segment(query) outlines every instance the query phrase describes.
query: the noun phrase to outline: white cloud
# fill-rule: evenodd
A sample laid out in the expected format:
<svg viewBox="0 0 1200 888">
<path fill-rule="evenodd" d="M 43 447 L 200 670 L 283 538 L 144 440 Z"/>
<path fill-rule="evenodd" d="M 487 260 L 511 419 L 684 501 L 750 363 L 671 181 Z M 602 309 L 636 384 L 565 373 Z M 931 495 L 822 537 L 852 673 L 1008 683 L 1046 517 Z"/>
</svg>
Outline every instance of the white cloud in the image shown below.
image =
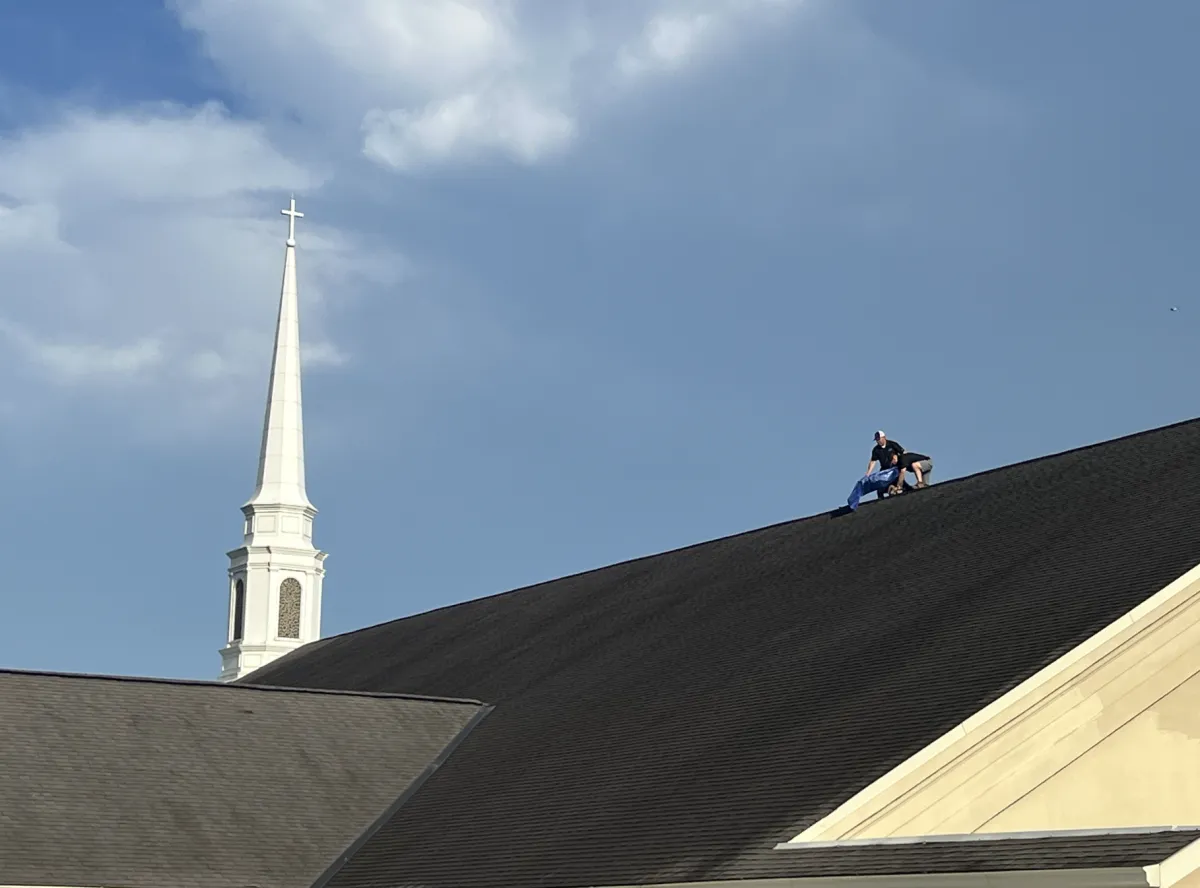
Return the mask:
<svg viewBox="0 0 1200 888">
<path fill-rule="evenodd" d="M 617 51 L 615 66 L 619 75 L 634 80 L 649 74 L 665 74 L 679 71 L 722 43 L 734 40 L 745 28 L 769 21 L 768 15 L 790 12 L 801 5 L 802 0 L 660 0 L 658 11 L 649 17 L 637 35 L 623 43 Z"/>
<path fill-rule="evenodd" d="M 494 151 L 526 164 L 534 163 L 567 147 L 576 134 L 576 123 L 570 116 L 557 108 L 538 104 L 526 93 L 513 91 L 503 95 L 468 93 L 428 106 L 416 112 L 402 109 L 386 112 L 372 109 L 364 119 L 364 152 L 370 158 L 398 170 L 410 170 L 442 161 L 475 160 Z"/>
<path fill-rule="evenodd" d="M 713 14 L 704 12 L 662 13 L 648 21 L 640 37 L 622 47 L 617 57 L 617 68 L 620 73 L 627 76 L 638 76 L 651 71 L 671 70 L 679 67 L 698 51 L 707 36 L 711 34 L 718 21 Z"/>
<path fill-rule="evenodd" d="M 55 251 L 65 247 L 58 235 L 60 221 L 57 207 L 39 202 L 10 207 L 0 205 L 0 250 L 11 249 Z"/>
<path fill-rule="evenodd" d="M 38 338 L 20 325 L 7 321 L 0 321 L 0 332 L 33 363 L 46 370 L 59 380 L 69 382 L 107 382 L 115 378 L 137 376 L 160 363 L 162 359 L 161 343 L 154 339 L 147 338 L 128 345 L 110 346 L 87 342 L 52 341 Z"/>
<path fill-rule="evenodd" d="M 319 341 L 302 344 L 301 353 L 303 364 L 309 368 L 316 366 L 341 366 L 347 363 L 349 357 L 330 341 Z"/>
<path fill-rule="evenodd" d="M 500 0 L 314 0 L 173 0 L 172 5 L 184 26 L 201 34 L 210 56 L 251 93 L 270 104 L 304 109 L 370 105 L 391 100 L 425 99 L 455 91 L 519 63 L 521 50 L 513 33 L 508 3 Z"/>
<path fill-rule="evenodd" d="M 84 109 L 71 112 L 53 126 L 25 131 L 18 140 L 6 140 L 1 148 L 0 191 L 22 200 L 63 201 L 66 205 L 75 197 L 146 201 L 197 201 L 234 196 L 257 188 L 314 187 L 320 179 L 271 149 L 260 126 L 232 121 L 220 106 L 213 102 L 192 110 L 169 105 L 149 105 L 120 114 L 103 116 Z"/>
<path fill-rule="evenodd" d="M 324 153 L 334 170 L 348 158 L 327 152 L 281 152 L 271 141 L 272 127 L 284 119 L 336 143 L 349 138 L 375 164 L 401 171 L 497 158 L 532 165 L 569 150 L 599 95 L 619 98 L 651 76 L 679 73 L 775 10 L 791 10 L 801 0 L 341 0 L 171 0 L 182 24 L 195 31 L 231 84 L 260 107 L 261 123 L 232 118 L 218 103 L 189 108 L 160 103 L 106 114 L 79 108 L 0 142 L 0 371 L 33 374 L 30 386 L 10 398 L 43 399 L 49 390 L 130 389 L 142 412 L 163 420 L 198 416 L 259 398 L 277 297 L 283 225 L 276 201 L 293 190 L 303 199 L 319 191 L 329 176 L 303 156 Z M 359 237 L 323 224 L 311 214 L 300 224 L 305 354 L 309 366 L 341 366 L 354 354 L 331 341 L 325 322 L 328 298 L 394 291 L 412 272 L 393 248 L 370 249 Z M 456 361 L 478 341 L 501 349 L 506 335 L 487 320 L 405 290 L 412 360 Z"/>
<path fill-rule="evenodd" d="M 34 383 L 24 394 L 42 400 L 48 388 L 137 387 L 141 407 L 163 419 L 195 412 L 196 404 L 222 405 L 258 399 L 269 356 L 286 228 L 277 203 L 289 190 L 307 194 L 321 185 L 321 176 L 276 152 L 260 126 L 231 118 L 216 105 L 194 109 L 160 105 L 112 115 L 74 110 L 55 124 L 0 141 L 0 367 L 0 372 L 33 371 Z M 317 223 L 301 233 L 305 346 L 310 365 L 339 364 L 346 356 L 326 337 L 322 322 L 325 294 L 342 291 L 357 275 L 401 267 L 398 256 L 371 252 L 348 235 Z"/>
<path fill-rule="evenodd" d="M 206 50 L 232 81 L 250 92 L 266 109 L 297 115 L 324 128 L 359 132 L 366 157 L 405 172 L 443 163 L 475 162 L 492 156 L 529 165 L 560 154 L 576 140 L 588 96 L 598 85 L 587 80 L 616 70 L 628 84 L 650 73 L 668 74 L 677 71 L 767 12 L 795 9 L 803 0 L 582 0 L 569 4 L 557 0 L 317 0 L 173 0 L 181 22 L 201 35 Z"/>
</svg>

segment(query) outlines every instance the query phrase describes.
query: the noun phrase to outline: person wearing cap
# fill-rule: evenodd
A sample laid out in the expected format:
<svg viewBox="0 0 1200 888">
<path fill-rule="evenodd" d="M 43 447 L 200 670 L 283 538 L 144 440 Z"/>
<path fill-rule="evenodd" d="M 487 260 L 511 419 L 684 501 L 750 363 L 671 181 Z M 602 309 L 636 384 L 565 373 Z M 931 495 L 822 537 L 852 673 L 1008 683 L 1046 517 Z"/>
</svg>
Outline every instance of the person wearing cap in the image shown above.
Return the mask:
<svg viewBox="0 0 1200 888">
<path fill-rule="evenodd" d="M 871 475 L 877 464 L 881 472 L 893 467 L 904 454 L 904 450 L 897 442 L 888 440 L 884 431 L 880 430 L 874 434 L 875 444 L 871 452 L 870 458 L 865 475 Z M 888 488 L 887 493 L 892 494 L 902 491 L 904 473 L 901 471 L 896 482 Z M 877 495 L 880 499 L 885 494 L 882 490 Z"/>
<path fill-rule="evenodd" d="M 917 477 L 917 488 L 923 488 L 927 486 L 926 476 L 932 471 L 932 460 L 926 455 L 907 451 L 896 441 L 888 439 L 884 431 L 880 430 L 875 433 L 875 445 L 872 451 L 866 474 L 870 475 L 877 462 L 881 470 L 896 467 L 901 471 L 895 484 L 888 490 L 889 494 L 901 493 L 904 489 L 904 476 L 906 471 L 912 471 Z"/>
</svg>

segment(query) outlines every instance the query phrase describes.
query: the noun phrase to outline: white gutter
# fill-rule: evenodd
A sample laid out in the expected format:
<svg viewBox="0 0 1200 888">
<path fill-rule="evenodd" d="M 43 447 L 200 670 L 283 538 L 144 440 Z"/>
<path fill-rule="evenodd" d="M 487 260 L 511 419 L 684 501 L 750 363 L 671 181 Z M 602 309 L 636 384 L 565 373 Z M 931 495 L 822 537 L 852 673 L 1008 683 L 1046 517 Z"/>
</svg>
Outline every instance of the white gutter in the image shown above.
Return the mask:
<svg viewBox="0 0 1200 888">
<path fill-rule="evenodd" d="M 1200 840 L 1196 840 L 1160 863 L 1145 867 L 1149 888 L 1172 888 L 1192 876 L 1197 876 L 1190 884 L 1200 885 L 1200 864 Z"/>
<path fill-rule="evenodd" d="M 651 883 L 635 886 L 591 886 L 591 888 L 1171 888 L 1167 885 L 1156 886 L 1148 880 L 1148 867 L 1133 866 L 1116 868 L 985 872 L 975 873 L 923 874 L 752 879 L 693 882 Z"/>
<path fill-rule="evenodd" d="M 1200 843 L 1198 839 L 1158 864 L 1143 866 L 974 872 L 967 873 L 855 875 L 722 880 L 642 884 L 638 886 L 608 885 L 589 888 L 1200 888 L 1200 877 L 1193 883 L 1183 881 L 1200 872 Z M 1196 827 L 1135 828 L 1126 828 L 903 837 L 812 842 L 784 842 L 776 846 L 779 858 L 783 859 L 787 853 L 819 848 L 955 844 L 1097 836 L 1159 835 L 1165 833 L 1200 830 Z"/>
</svg>

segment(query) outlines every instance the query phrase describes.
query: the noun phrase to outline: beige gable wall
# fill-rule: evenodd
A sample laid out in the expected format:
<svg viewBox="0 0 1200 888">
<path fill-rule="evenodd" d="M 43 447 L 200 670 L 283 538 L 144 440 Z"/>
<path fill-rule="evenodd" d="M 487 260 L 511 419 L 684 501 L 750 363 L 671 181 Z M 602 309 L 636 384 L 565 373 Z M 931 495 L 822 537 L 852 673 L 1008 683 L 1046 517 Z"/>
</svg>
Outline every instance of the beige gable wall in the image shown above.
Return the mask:
<svg viewBox="0 0 1200 888">
<path fill-rule="evenodd" d="M 1200 823 L 1200 676 L 1194 676 L 1055 775 L 978 827 L 978 832 L 994 832 L 1194 824 Z"/>
<path fill-rule="evenodd" d="M 900 766 L 791 841 L 796 843 L 905 836 L 1200 824 L 1200 571 L 1198 567 L 1174 582 L 1144 604 Z"/>
</svg>

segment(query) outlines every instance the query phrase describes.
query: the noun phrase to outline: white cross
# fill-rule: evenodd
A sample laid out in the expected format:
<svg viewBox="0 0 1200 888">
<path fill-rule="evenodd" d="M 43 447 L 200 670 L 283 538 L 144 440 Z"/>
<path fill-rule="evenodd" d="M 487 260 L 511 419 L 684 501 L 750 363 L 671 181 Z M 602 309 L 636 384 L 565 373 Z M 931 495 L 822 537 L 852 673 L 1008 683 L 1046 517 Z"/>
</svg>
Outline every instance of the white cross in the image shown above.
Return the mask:
<svg viewBox="0 0 1200 888">
<path fill-rule="evenodd" d="M 281 210 L 281 214 L 285 215 L 289 217 L 289 228 L 288 243 L 294 245 L 295 241 L 294 232 L 295 234 L 295 222 L 296 218 L 302 218 L 304 214 L 295 210 L 296 203 L 293 195 L 290 202 L 290 208 Z"/>
</svg>

